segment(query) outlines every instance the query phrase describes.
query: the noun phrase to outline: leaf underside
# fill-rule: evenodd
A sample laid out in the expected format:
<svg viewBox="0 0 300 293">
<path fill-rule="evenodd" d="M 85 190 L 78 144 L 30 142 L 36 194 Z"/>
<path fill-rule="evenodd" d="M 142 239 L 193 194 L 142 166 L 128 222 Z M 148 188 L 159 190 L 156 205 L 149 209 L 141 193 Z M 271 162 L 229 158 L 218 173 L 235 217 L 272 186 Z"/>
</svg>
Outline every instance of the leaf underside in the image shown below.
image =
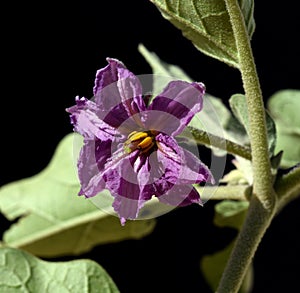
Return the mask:
<svg viewBox="0 0 300 293">
<path fill-rule="evenodd" d="M 231 66 L 239 68 L 239 62 L 235 39 L 231 25 L 229 15 L 226 9 L 226 5 L 224 0 L 205 0 L 201 1 L 187 0 L 150 0 L 155 4 L 162 14 L 162 16 L 171 22 L 176 27 L 182 31 L 183 35 L 193 43 L 196 48 L 205 54 L 226 63 Z M 241 9 L 250 38 L 251 38 L 255 28 L 255 24 L 253 15 L 254 5 L 254 1 L 244 0 L 240 0 L 239 2 Z"/>
</svg>

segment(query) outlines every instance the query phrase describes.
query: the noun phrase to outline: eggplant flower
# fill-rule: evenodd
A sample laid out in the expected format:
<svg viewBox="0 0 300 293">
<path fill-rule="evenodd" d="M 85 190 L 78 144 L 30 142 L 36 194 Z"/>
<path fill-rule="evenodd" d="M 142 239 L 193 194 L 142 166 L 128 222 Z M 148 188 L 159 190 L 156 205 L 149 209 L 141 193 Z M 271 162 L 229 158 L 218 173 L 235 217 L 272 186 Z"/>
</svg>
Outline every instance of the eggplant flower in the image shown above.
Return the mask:
<svg viewBox="0 0 300 293">
<path fill-rule="evenodd" d="M 200 197 L 192 185 L 202 182 L 214 182 L 211 172 L 194 154 L 179 145 L 175 137 L 181 133 L 196 113 L 202 109 L 203 99 L 205 88 L 203 83 L 179 81 L 171 81 L 160 94 L 155 97 L 149 105 L 145 102 L 147 97 L 143 95 L 141 81 L 119 61 L 111 58 L 107 58 L 108 65 L 97 71 L 93 90 L 94 96 L 92 100 L 76 97 L 76 105 L 66 109 L 70 116 L 74 131 L 80 133 L 84 139 L 84 144 L 80 152 L 78 163 L 78 172 L 81 188 L 79 195 L 83 195 L 88 198 L 96 195 L 104 189 L 108 189 L 114 198 L 113 207 L 124 226 L 127 219 L 136 219 L 145 202 L 156 196 L 160 202 L 174 206 L 185 206 L 193 203 L 202 204 Z"/>
</svg>

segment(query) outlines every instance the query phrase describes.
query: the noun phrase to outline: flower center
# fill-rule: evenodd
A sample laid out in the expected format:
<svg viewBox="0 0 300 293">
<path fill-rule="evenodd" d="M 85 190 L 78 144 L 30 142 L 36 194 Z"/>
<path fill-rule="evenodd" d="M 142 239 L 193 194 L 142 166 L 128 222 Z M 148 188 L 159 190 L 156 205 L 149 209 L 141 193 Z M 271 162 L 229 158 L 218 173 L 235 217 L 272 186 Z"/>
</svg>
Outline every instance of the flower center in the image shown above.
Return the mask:
<svg viewBox="0 0 300 293">
<path fill-rule="evenodd" d="M 141 153 L 146 153 L 152 149 L 155 145 L 155 136 L 157 135 L 157 131 L 151 130 L 147 131 L 134 131 L 129 134 L 127 139 L 125 143 L 124 142 L 124 147 L 125 151 L 129 153 L 137 149 L 141 150 Z"/>
</svg>

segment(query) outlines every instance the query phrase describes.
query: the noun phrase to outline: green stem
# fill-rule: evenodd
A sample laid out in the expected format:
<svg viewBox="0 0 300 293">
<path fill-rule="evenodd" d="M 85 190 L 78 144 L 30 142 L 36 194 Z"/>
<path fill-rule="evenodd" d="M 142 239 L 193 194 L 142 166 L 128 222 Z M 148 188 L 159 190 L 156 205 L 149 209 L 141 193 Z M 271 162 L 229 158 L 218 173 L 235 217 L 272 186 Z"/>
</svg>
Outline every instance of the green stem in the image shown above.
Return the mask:
<svg viewBox="0 0 300 293">
<path fill-rule="evenodd" d="M 206 201 L 210 199 L 215 200 L 235 200 L 244 201 L 248 200 L 251 196 L 251 187 L 248 185 L 230 185 L 214 187 L 215 186 L 208 186 L 202 187 L 198 185 L 194 185 L 194 188 L 200 193 L 201 197 L 202 200 L 206 202 Z"/>
<path fill-rule="evenodd" d="M 252 52 L 251 46 L 248 33 L 240 7 L 237 0 L 225 0 L 236 42 L 239 58 L 240 69 L 247 102 L 249 120 L 250 138 L 252 154 L 252 159 L 254 186 L 254 192 L 261 202 L 264 207 L 271 209 L 274 207 L 274 199 L 272 191 L 272 180 L 271 167 L 269 157 L 265 115 L 264 106 L 260 85 Z"/>
<path fill-rule="evenodd" d="M 268 150 L 268 146 L 265 115 L 262 94 L 247 30 L 242 13 L 237 0 L 225 0 L 227 10 L 229 14 L 239 56 L 239 65 L 246 97 L 248 110 L 250 137 L 252 156 L 253 178 L 253 193 L 246 219 L 240 232 L 219 284 L 217 293 L 237 293 L 240 287 L 258 246 L 275 213 L 276 199 L 272 186 L 272 176 Z"/>
<path fill-rule="evenodd" d="M 251 152 L 250 148 L 246 147 L 220 137 L 214 135 L 193 127 L 188 126 L 188 128 L 192 135 L 196 143 L 214 147 L 224 150 L 229 153 L 235 155 L 237 155 L 244 158 L 248 160 L 251 160 Z"/>
<path fill-rule="evenodd" d="M 266 230 L 269 226 L 274 215 L 274 211 L 272 214 L 265 208 L 257 197 L 252 197 L 245 221 L 236 241 L 230 257 L 222 276 L 217 292 L 218 293 L 235 293 L 239 290 L 259 244 Z"/>
</svg>

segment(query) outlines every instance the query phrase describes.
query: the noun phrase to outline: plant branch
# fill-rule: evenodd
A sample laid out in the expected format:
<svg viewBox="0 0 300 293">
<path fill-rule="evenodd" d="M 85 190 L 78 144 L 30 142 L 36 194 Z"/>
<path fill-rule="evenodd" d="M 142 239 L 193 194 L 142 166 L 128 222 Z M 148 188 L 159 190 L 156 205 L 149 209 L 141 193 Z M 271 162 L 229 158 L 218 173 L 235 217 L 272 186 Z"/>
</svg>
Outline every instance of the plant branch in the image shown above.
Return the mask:
<svg viewBox="0 0 300 293">
<path fill-rule="evenodd" d="M 225 0 L 228 13 L 229 13 L 233 31 L 239 56 L 239 64 L 247 103 L 249 120 L 249 133 L 251 145 L 252 155 L 253 176 L 254 182 L 253 191 L 262 203 L 265 208 L 272 210 L 275 204 L 275 197 L 272 191 L 272 180 L 271 167 L 269 157 L 265 115 L 264 106 L 260 85 L 252 52 L 251 46 L 248 33 L 240 7 L 237 0 Z"/>
<path fill-rule="evenodd" d="M 209 199 L 216 200 L 237 200 L 244 201 L 249 200 L 249 199 L 251 195 L 251 187 L 248 185 L 236 185 L 216 186 L 218 187 L 212 186 L 208 186 L 202 187 L 198 185 L 194 185 L 194 188 L 200 193 L 201 197 L 201 199 L 205 202 L 209 200 Z"/>
<path fill-rule="evenodd" d="M 231 154 L 240 156 L 248 160 L 251 160 L 251 152 L 250 148 L 241 145 L 233 142 L 229 140 L 222 138 L 206 132 L 205 131 L 188 126 L 188 128 L 193 136 L 194 140 L 195 138 L 196 143 L 214 147 L 220 149 L 224 150 Z"/>
<path fill-rule="evenodd" d="M 251 48 L 248 32 L 245 23 L 244 18 L 237 0 L 225 0 L 227 10 L 229 14 L 239 56 L 239 67 L 241 74 L 247 103 L 249 122 L 249 133 L 251 145 L 253 176 L 253 194 L 251 198 L 250 205 L 245 221 L 237 239 L 223 274 L 217 290 L 218 293 L 237 293 L 240 287 L 260 242 L 271 222 L 275 213 L 276 201 L 275 193 L 272 187 L 272 179 L 271 166 L 269 158 L 266 124 L 266 120 L 261 89 Z"/>
<path fill-rule="evenodd" d="M 218 288 L 216 292 L 219 293 L 234 293 L 238 292 L 244 278 L 259 244 L 266 230 L 269 226 L 274 216 L 274 212 L 271 213 L 265 208 L 257 197 L 252 197 L 245 221 L 236 241 L 231 255 L 224 271 Z"/>
</svg>

